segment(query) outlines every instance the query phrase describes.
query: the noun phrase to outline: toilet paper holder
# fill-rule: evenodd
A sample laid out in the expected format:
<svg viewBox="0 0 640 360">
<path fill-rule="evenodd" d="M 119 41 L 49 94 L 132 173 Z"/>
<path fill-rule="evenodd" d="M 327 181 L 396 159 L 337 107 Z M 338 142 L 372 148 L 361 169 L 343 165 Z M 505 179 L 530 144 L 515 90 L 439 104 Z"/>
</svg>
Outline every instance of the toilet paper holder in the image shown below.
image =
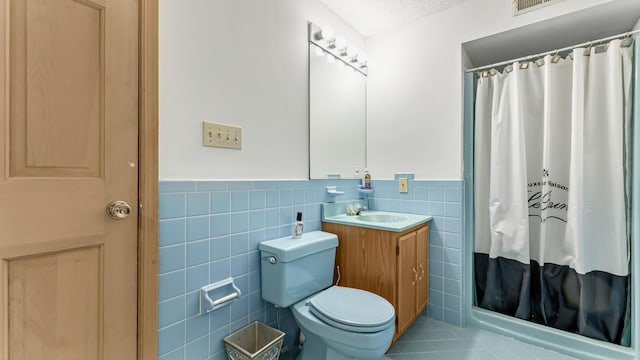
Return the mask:
<svg viewBox="0 0 640 360">
<path fill-rule="evenodd" d="M 232 278 L 228 278 L 218 282 L 201 287 L 199 291 L 199 314 L 202 315 L 219 308 L 230 304 L 241 295 L 241 291 L 234 283 Z"/>
</svg>

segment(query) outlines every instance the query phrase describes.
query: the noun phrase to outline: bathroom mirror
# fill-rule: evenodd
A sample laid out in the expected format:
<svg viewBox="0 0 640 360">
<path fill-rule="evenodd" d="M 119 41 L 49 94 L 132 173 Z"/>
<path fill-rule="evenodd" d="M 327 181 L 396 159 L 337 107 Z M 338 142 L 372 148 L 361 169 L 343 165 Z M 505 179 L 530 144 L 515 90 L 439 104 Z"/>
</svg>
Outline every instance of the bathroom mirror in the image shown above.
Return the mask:
<svg viewBox="0 0 640 360">
<path fill-rule="evenodd" d="M 362 176 L 365 167 L 366 159 L 366 76 L 315 45 L 309 42 L 309 67 L 310 71 L 309 88 L 310 110 L 310 179 L 343 178 L 353 178 L 356 167 Z"/>
</svg>

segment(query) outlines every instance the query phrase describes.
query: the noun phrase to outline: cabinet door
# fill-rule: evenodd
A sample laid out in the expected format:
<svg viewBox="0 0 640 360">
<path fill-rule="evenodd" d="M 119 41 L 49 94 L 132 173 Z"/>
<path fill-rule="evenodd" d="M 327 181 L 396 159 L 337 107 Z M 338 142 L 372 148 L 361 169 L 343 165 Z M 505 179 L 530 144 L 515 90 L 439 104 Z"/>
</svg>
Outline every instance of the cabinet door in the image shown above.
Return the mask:
<svg viewBox="0 0 640 360">
<path fill-rule="evenodd" d="M 336 269 L 334 281 L 339 280 L 339 285 L 347 287 L 362 288 L 362 278 L 363 274 L 362 270 L 364 266 L 363 251 L 363 241 L 362 236 L 363 228 L 329 223 L 323 223 L 323 231 L 329 232 L 337 235 L 339 244 L 336 251 L 335 265 L 339 267 L 339 277 Z"/>
<path fill-rule="evenodd" d="M 417 230 L 416 235 L 416 247 L 417 251 L 416 254 L 418 277 L 416 289 L 416 314 L 420 314 L 428 302 L 428 289 L 429 285 L 428 280 L 428 226 Z"/>
<path fill-rule="evenodd" d="M 396 312 L 397 322 L 397 332 L 402 333 L 409 327 L 415 318 L 416 310 L 416 282 L 418 273 L 416 267 L 416 232 L 412 232 L 398 238 L 397 246 L 398 246 L 397 256 L 398 290 L 398 299 Z"/>
<path fill-rule="evenodd" d="M 359 262 L 363 265 L 360 270 L 361 282 L 361 288 L 370 291 L 383 297 L 392 304 L 395 302 L 396 280 L 396 270 L 395 243 L 390 232 L 372 229 L 364 229 L 362 239 L 362 258 Z"/>
</svg>

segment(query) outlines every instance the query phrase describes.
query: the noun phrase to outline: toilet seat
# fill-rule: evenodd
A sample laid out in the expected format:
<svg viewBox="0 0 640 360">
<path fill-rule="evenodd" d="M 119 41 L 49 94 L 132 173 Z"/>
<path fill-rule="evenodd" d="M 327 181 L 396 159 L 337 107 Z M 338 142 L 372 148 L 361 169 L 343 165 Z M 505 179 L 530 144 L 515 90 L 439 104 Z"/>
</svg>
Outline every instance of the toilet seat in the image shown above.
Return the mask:
<svg viewBox="0 0 640 360">
<path fill-rule="evenodd" d="M 394 325 L 395 313 L 393 306 L 386 300 L 378 295 L 362 290 L 337 286 L 333 286 L 310 298 L 306 304 L 312 314 L 324 322 L 332 326 L 343 330 L 361 333 L 370 333 L 382 331 Z"/>
</svg>

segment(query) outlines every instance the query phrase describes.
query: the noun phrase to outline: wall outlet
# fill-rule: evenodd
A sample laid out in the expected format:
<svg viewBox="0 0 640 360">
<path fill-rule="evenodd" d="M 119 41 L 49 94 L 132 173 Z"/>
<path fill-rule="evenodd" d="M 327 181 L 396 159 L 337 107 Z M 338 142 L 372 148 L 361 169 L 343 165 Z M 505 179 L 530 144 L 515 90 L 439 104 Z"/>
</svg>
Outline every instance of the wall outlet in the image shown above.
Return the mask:
<svg viewBox="0 0 640 360">
<path fill-rule="evenodd" d="M 241 149 L 242 136 L 241 133 L 241 128 L 227 125 L 207 122 L 203 122 L 203 146 L 217 147 L 237 149 Z"/>
<path fill-rule="evenodd" d="M 408 178 L 399 178 L 399 192 L 402 193 L 407 193 L 408 191 Z"/>
</svg>

